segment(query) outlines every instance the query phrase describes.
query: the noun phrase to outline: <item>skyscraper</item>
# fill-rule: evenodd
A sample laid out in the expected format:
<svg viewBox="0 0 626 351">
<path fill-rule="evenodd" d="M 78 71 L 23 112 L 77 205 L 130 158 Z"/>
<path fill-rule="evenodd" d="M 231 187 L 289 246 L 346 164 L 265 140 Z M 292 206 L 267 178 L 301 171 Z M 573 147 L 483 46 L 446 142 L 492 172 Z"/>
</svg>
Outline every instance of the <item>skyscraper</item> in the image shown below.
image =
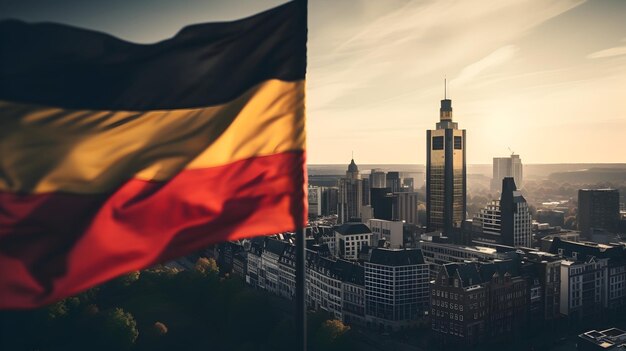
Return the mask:
<svg viewBox="0 0 626 351">
<path fill-rule="evenodd" d="M 352 159 L 344 178 L 339 179 L 338 219 L 338 223 L 346 223 L 355 218 L 360 218 L 360 212 L 363 201 L 363 189 L 362 182 L 358 168 L 353 159 Z"/>
<path fill-rule="evenodd" d="M 395 194 L 397 198 L 397 212 L 396 219 L 411 224 L 418 225 L 418 207 L 419 203 L 418 198 L 418 192 L 400 192 Z"/>
<path fill-rule="evenodd" d="M 372 169 L 369 177 L 370 181 L 370 187 L 373 188 L 385 188 L 386 186 L 386 174 L 382 169 L 374 168 L 376 169 Z"/>
<path fill-rule="evenodd" d="M 519 155 L 513 153 L 510 157 L 493 157 L 493 174 L 491 184 L 492 191 L 500 190 L 500 187 L 502 183 L 502 179 L 506 177 L 513 177 L 516 185 L 518 188 L 522 188 L 523 174 L 523 167 L 521 159 Z"/>
<path fill-rule="evenodd" d="M 465 218 L 466 206 L 466 130 L 458 130 L 458 124 L 452 121 L 452 112 L 451 101 L 445 97 L 441 100 L 440 117 L 435 130 L 427 130 L 426 198 L 427 206 L 427 230 L 432 231 L 442 230 L 445 234 L 451 232 L 453 227 L 460 227 Z"/>
<path fill-rule="evenodd" d="M 391 171 L 386 174 L 386 187 L 390 188 L 392 193 L 393 192 L 401 192 L 402 180 L 400 176 L 400 172 L 395 171 Z"/>
</svg>

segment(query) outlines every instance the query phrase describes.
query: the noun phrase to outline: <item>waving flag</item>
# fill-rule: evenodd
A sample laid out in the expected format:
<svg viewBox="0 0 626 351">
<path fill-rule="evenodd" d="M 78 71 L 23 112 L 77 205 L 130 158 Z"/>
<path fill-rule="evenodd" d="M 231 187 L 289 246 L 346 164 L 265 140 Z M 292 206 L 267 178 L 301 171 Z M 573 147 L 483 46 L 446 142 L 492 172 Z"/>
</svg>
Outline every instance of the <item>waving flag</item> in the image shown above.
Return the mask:
<svg viewBox="0 0 626 351">
<path fill-rule="evenodd" d="M 172 38 L 152 45 L 132 44 L 105 34 L 56 24 L 29 24 L 18 21 L 0 22 L 0 308 L 27 308 L 46 304 L 81 291 L 115 276 L 189 253 L 216 242 L 298 229 L 306 224 L 304 84 L 306 65 L 306 28 L 302 10 L 292 2 L 249 18 L 233 22 L 203 24 L 186 27 Z"/>
</svg>

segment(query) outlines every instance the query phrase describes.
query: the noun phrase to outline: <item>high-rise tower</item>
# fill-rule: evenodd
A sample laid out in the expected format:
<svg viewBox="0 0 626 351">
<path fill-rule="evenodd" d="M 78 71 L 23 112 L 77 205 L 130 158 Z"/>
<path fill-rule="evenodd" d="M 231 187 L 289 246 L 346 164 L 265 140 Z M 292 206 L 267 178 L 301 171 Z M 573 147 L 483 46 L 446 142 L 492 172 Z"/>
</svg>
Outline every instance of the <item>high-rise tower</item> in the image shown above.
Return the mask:
<svg viewBox="0 0 626 351">
<path fill-rule="evenodd" d="M 441 100 L 440 119 L 435 130 L 427 130 L 426 196 L 427 208 L 427 231 L 435 231 L 440 230 L 446 233 L 450 233 L 454 227 L 460 227 L 465 218 L 466 212 L 466 130 L 458 130 L 458 123 L 453 122 L 451 101 L 444 93 L 444 100 Z"/>
<path fill-rule="evenodd" d="M 338 223 L 345 223 L 353 219 L 361 217 L 361 208 L 363 200 L 363 190 L 362 181 L 358 167 L 352 159 L 344 178 L 339 179 L 338 219 Z"/>
<path fill-rule="evenodd" d="M 502 180 L 506 177 L 513 177 L 517 187 L 521 188 L 523 180 L 523 168 L 522 161 L 519 155 L 512 153 L 510 157 L 493 157 L 493 175 L 491 183 L 491 190 L 495 192 L 501 190 Z"/>
</svg>

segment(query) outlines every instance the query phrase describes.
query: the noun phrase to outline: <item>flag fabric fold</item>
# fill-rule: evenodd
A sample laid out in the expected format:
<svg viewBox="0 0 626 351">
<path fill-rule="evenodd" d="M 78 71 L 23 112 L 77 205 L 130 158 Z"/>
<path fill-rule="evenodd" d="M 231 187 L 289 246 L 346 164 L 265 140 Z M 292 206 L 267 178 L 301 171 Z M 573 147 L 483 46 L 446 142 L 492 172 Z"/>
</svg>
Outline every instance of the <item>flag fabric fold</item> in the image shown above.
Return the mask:
<svg viewBox="0 0 626 351">
<path fill-rule="evenodd" d="M 132 270 L 136 270 L 186 254 L 221 241 L 294 230 L 306 225 L 306 192 L 304 91 L 306 64 L 306 30 L 302 10 L 294 3 L 289 3 L 240 21 L 194 25 L 185 28 L 172 38 L 150 45 L 129 43 L 102 33 L 55 24 L 29 24 L 13 20 L 0 22 L 0 308 L 30 308 L 50 303 Z"/>
</svg>

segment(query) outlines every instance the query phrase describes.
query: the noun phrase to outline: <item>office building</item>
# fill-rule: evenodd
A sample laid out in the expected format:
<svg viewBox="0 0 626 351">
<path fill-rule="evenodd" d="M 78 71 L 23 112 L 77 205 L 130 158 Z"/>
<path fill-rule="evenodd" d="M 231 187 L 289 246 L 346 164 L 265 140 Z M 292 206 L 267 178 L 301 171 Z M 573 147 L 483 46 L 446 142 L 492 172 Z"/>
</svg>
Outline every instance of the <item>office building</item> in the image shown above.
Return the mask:
<svg viewBox="0 0 626 351">
<path fill-rule="evenodd" d="M 361 217 L 361 213 L 360 212 L 363 201 L 363 188 L 359 170 L 353 159 L 352 159 L 344 178 L 339 179 L 338 219 L 338 223 L 345 223 Z"/>
<path fill-rule="evenodd" d="M 361 179 L 362 183 L 362 206 L 367 206 L 371 204 L 370 191 L 371 187 L 370 186 L 370 182 L 369 178 L 363 178 Z"/>
<path fill-rule="evenodd" d="M 500 200 L 494 200 L 479 212 L 473 219 L 472 223 L 475 239 L 479 241 L 518 247 L 532 247 L 532 220 L 527 202 L 517 189 L 513 178 L 507 177 L 502 180 L 502 191 Z"/>
<path fill-rule="evenodd" d="M 396 197 L 396 204 L 397 214 L 396 219 L 400 221 L 404 221 L 406 223 L 415 225 L 419 225 L 418 216 L 418 193 L 414 192 L 401 192 L 394 194 Z"/>
<path fill-rule="evenodd" d="M 308 186 L 308 215 L 311 219 L 322 215 L 322 188 L 317 186 Z"/>
<path fill-rule="evenodd" d="M 369 177 L 370 181 L 370 187 L 373 188 L 385 188 L 386 186 L 386 174 L 382 169 L 374 168 L 376 169 L 372 169 Z"/>
<path fill-rule="evenodd" d="M 391 248 L 403 248 L 403 233 L 404 227 L 403 222 L 399 221 L 391 221 L 379 219 L 369 219 L 368 225 L 372 233 L 372 246 L 376 246 L 380 239 L 389 242 Z"/>
<path fill-rule="evenodd" d="M 408 177 L 403 177 L 402 180 L 401 192 L 412 192 L 415 190 L 415 186 L 414 178 Z"/>
<path fill-rule="evenodd" d="M 620 214 L 619 191 L 616 189 L 581 189 L 578 193 L 578 212 L 577 216 L 578 226 L 582 236 L 589 238 L 593 229 L 601 229 L 613 233 L 617 231 L 620 219 Z"/>
<path fill-rule="evenodd" d="M 335 229 L 335 249 L 339 257 L 349 260 L 356 260 L 361 250 L 364 246 L 371 246 L 371 240 L 372 232 L 365 224 L 358 222 L 349 222 L 343 224 Z"/>
<path fill-rule="evenodd" d="M 405 249 L 399 250 L 395 249 L 373 248 L 369 262 L 365 262 L 365 313 L 368 326 L 383 331 L 396 331 L 417 325 L 427 312 L 429 300 L 429 280 L 428 267 L 425 263 L 419 249 Z"/>
<path fill-rule="evenodd" d="M 392 193 L 400 192 L 402 188 L 402 179 L 400 175 L 400 172 L 394 171 L 386 173 L 386 187 L 389 188 Z"/>
<path fill-rule="evenodd" d="M 372 188 L 370 192 L 371 198 L 371 204 L 373 211 L 373 217 L 379 219 L 392 220 L 394 217 L 394 204 L 396 197 L 394 194 L 392 194 L 389 188 Z"/>
<path fill-rule="evenodd" d="M 491 182 L 491 187 L 492 191 L 499 191 L 502 183 L 502 179 L 506 177 L 510 177 L 514 178 L 515 184 L 520 188 L 522 187 L 523 177 L 523 166 L 519 155 L 513 154 L 512 153 L 510 157 L 503 157 L 493 158 L 493 174 Z"/>
<path fill-rule="evenodd" d="M 327 216 L 337 214 L 339 193 L 339 189 L 336 187 L 322 187 L 321 211 L 323 216 Z"/>
<path fill-rule="evenodd" d="M 466 207 L 466 131 L 458 129 L 458 124 L 452 120 L 452 111 L 451 100 L 445 98 L 441 101 L 440 120 L 436 125 L 436 129 L 427 131 L 426 139 L 427 143 L 426 182 L 427 229 L 429 232 L 436 231 L 442 231 L 447 234 L 452 232 L 453 228 L 459 228 L 465 219 Z"/>
</svg>

